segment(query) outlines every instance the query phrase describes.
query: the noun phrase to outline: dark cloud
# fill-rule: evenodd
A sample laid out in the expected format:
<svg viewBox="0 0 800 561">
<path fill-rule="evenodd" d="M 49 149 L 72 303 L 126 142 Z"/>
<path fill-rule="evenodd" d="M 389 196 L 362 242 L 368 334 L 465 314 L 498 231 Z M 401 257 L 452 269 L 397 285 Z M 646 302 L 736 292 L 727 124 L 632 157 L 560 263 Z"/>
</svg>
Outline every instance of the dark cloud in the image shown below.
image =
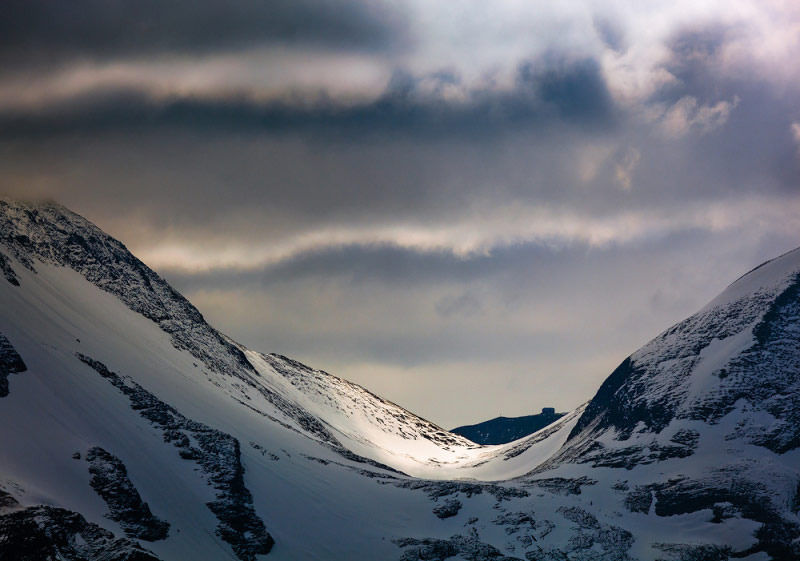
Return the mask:
<svg viewBox="0 0 800 561">
<path fill-rule="evenodd" d="M 483 136 L 490 133 L 547 125 L 560 121 L 588 128 L 609 127 L 617 114 L 598 64 L 592 59 L 571 61 L 549 56 L 543 60 L 521 63 L 517 72 L 517 87 L 509 91 L 489 89 L 466 89 L 467 100 L 450 102 L 437 95 L 437 88 L 461 83 L 457 73 L 443 71 L 417 77 L 403 71 L 397 71 L 383 94 L 373 101 L 354 105 L 336 102 L 324 91 L 314 93 L 309 99 L 294 100 L 290 98 L 260 103 L 243 94 L 216 97 L 178 96 L 157 98 L 144 91 L 129 88 L 94 90 L 32 110 L 13 109 L 0 113 L 0 134 L 6 137 L 45 136 L 66 133 L 181 127 L 190 129 L 253 132 L 275 132 L 298 131 L 333 134 L 378 133 L 448 136 L 460 135 Z"/>
<path fill-rule="evenodd" d="M 736 65 L 730 60 L 724 61 L 727 46 L 741 38 L 744 31 L 738 27 L 712 22 L 676 30 L 667 43 L 669 54 L 661 67 L 678 79 L 658 89 L 647 102 L 663 105 L 667 112 L 688 99 L 696 105 L 689 117 L 702 121 L 700 111 L 708 111 L 719 104 L 726 105 L 725 116 L 714 126 L 702 122 L 692 124 L 681 137 L 658 141 L 653 134 L 641 144 L 641 158 L 649 163 L 641 172 L 646 175 L 648 204 L 659 205 L 671 201 L 694 199 L 717 200 L 725 195 L 797 192 L 800 170 L 796 140 L 791 136 L 790 123 L 800 118 L 799 85 L 789 82 L 777 87 L 771 76 L 744 59 Z"/>
<path fill-rule="evenodd" d="M 600 38 L 607 47 L 612 50 L 619 53 L 624 53 L 627 49 L 627 43 L 624 30 L 621 24 L 614 19 L 603 15 L 596 14 L 593 19 L 594 28 Z"/>
<path fill-rule="evenodd" d="M 48 64 L 76 57 L 101 60 L 117 57 L 177 53 L 207 54 L 216 50 L 232 49 L 262 44 L 283 44 L 306 43 L 350 49 L 383 49 L 399 46 L 405 39 L 404 15 L 387 5 L 353 0 L 227 0 L 168 1 L 154 0 L 70 0 L 55 2 L 40 0 L 6 0 L 0 7 L 0 58 L 7 69 L 33 63 Z"/>
<path fill-rule="evenodd" d="M 653 97 L 653 101 L 674 100 L 688 93 L 704 101 L 720 98 L 730 86 L 731 77 L 722 72 L 722 62 L 719 58 L 726 44 L 737 36 L 737 29 L 717 23 L 712 23 L 704 26 L 694 26 L 677 30 L 666 43 L 669 55 L 662 64 L 663 68 L 678 80 L 659 89 Z"/>
</svg>

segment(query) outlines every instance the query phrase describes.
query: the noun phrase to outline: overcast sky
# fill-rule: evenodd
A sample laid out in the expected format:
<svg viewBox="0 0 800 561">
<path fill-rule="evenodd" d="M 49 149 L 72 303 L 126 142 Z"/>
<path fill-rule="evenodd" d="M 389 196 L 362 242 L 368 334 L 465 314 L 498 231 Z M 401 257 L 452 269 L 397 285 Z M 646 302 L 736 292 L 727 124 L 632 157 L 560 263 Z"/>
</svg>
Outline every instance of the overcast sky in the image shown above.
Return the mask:
<svg viewBox="0 0 800 561">
<path fill-rule="evenodd" d="M 0 191 L 19 196 L 55 198 L 117 237 L 189 298 L 213 325 L 255 350 L 285 354 L 360 384 L 448 428 L 493 417 L 529 414 L 549 405 L 565 412 L 592 397 L 601 382 L 627 355 L 672 324 L 693 313 L 738 276 L 763 261 L 800 245 L 800 4 L 793 0 L 534 1 L 418 0 L 142 0 L 4 0 L 0 10 Z"/>
</svg>

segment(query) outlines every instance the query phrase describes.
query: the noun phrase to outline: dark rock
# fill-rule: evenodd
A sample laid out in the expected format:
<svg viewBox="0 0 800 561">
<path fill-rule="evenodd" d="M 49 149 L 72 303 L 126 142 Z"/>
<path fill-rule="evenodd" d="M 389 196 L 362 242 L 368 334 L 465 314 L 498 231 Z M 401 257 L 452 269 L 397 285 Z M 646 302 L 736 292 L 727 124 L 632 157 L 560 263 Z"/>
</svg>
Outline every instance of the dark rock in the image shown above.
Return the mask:
<svg viewBox="0 0 800 561">
<path fill-rule="evenodd" d="M 425 539 L 418 539 L 406 538 L 394 540 L 395 544 L 405 549 L 400 561 L 443 561 L 457 556 L 468 561 L 522 561 L 518 558 L 505 556 L 496 548 L 479 540 L 475 529 L 471 528 L 467 536 L 455 535 L 447 540 L 429 538 Z"/>
<path fill-rule="evenodd" d="M 597 484 L 597 481 L 586 476 L 578 478 L 560 478 L 562 477 L 537 479 L 528 481 L 527 484 L 532 487 L 536 487 L 547 491 L 553 494 L 564 495 L 581 495 L 581 486 L 592 486 Z"/>
<path fill-rule="evenodd" d="M 88 452 L 86 458 L 90 465 L 89 470 L 92 475 L 90 485 L 106 503 L 111 513 L 107 517 L 119 523 L 128 537 L 136 538 L 148 541 L 164 540 L 168 535 L 169 523 L 154 516 L 151 512 L 148 504 L 143 502 L 139 493 L 128 477 L 126 467 L 119 459 L 100 447 L 93 447 Z"/>
<path fill-rule="evenodd" d="M 736 553 L 740 557 L 763 551 L 775 559 L 800 559 L 800 526 L 795 517 L 785 515 L 784 504 L 790 503 L 795 483 L 787 484 L 785 498 L 778 495 L 763 481 L 754 481 L 745 469 L 737 466 L 718 468 L 699 480 L 682 477 L 671 479 L 666 482 L 635 487 L 627 496 L 625 503 L 632 512 L 648 512 L 655 496 L 655 513 L 659 516 L 668 516 L 691 513 L 707 509 L 711 511 L 710 522 L 719 522 L 725 518 L 738 516 L 763 524 L 756 533 L 757 543 L 746 551 Z"/>
<path fill-rule="evenodd" d="M 479 495 L 485 492 L 492 495 L 499 501 L 530 496 L 526 490 L 513 487 L 508 487 L 490 483 L 471 483 L 459 481 L 435 481 L 416 479 L 407 479 L 393 478 L 389 482 L 397 487 L 425 491 L 431 500 L 436 500 L 440 498 L 454 495 L 458 493 L 470 498 L 474 495 Z"/>
<path fill-rule="evenodd" d="M 454 499 L 447 499 L 442 503 L 433 508 L 433 512 L 439 519 L 444 519 L 456 516 L 463 506 L 460 500 Z"/>
<path fill-rule="evenodd" d="M 9 386 L 7 378 L 8 375 L 14 373 L 14 374 L 26 371 L 27 367 L 20 356 L 5 336 L 0 332 L 0 397 L 6 397 L 9 393 Z"/>
<path fill-rule="evenodd" d="M 269 457 L 273 461 L 278 461 L 281 459 L 276 454 L 269 452 L 262 446 L 258 444 L 251 441 L 250 444 L 254 449 L 260 452 L 262 456 Z"/>
<path fill-rule="evenodd" d="M 254 561 L 257 555 L 266 555 L 275 542 L 254 510 L 252 495 L 244 484 L 244 468 L 242 464 L 239 441 L 232 436 L 185 417 L 172 407 L 161 401 L 132 380 L 124 378 L 109 370 L 104 364 L 78 352 L 77 357 L 107 380 L 129 398 L 132 408 L 162 432 L 165 441 L 178 448 L 181 457 L 197 462 L 210 485 L 217 491 L 216 499 L 206 505 L 219 520 L 216 532 L 225 541 L 230 544 L 235 554 L 244 561 Z M 198 445 L 194 448 L 190 444 L 189 434 Z"/>
<path fill-rule="evenodd" d="M 0 252 L 0 272 L 2 272 L 6 279 L 9 283 L 15 286 L 20 286 L 20 284 L 16 274 L 13 268 L 12 268 L 10 260 L 4 253 Z"/>
<path fill-rule="evenodd" d="M 628 552 L 634 541 L 634 537 L 630 532 L 616 526 L 600 523 L 594 515 L 589 512 L 578 507 L 562 508 L 558 509 L 564 518 L 576 524 L 573 528 L 575 534 L 570 538 L 564 551 L 568 553 L 585 550 L 599 546 L 603 553 L 595 558 L 602 559 L 624 561 L 633 561 Z"/>
<path fill-rule="evenodd" d="M 533 512 L 505 512 L 495 518 L 492 522 L 496 525 L 505 527 L 505 534 L 510 535 L 515 534 L 524 529 L 531 530 L 536 530 L 537 524 Z"/>
<path fill-rule="evenodd" d="M 94 524 L 88 522 L 80 514 L 60 508 L 45 506 L 35 506 L 0 515 L 0 561 L 39 561 L 55 559 L 66 561 L 159 561 L 157 557 L 134 541 L 127 538 L 115 538 L 112 533 Z"/>
<path fill-rule="evenodd" d="M 8 509 L 13 508 L 20 506 L 17 500 L 13 496 L 6 492 L 2 489 L 0 489 L 0 510 Z"/>
<path fill-rule="evenodd" d="M 665 553 L 667 557 L 659 557 L 655 561 L 728 561 L 732 552 L 732 548 L 728 546 L 705 545 L 669 544 L 663 543 L 655 543 L 652 547 Z"/>
</svg>

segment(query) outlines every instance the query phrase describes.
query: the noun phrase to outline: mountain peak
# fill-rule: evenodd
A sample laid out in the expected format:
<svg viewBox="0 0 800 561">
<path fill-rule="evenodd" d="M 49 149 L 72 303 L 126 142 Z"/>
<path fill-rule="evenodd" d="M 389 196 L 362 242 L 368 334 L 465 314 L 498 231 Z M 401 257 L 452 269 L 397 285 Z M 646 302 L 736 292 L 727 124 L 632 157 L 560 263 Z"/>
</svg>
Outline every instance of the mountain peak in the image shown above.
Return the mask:
<svg viewBox="0 0 800 561">
<path fill-rule="evenodd" d="M 116 296 L 132 310 L 155 322 L 160 328 L 171 336 L 176 347 L 187 350 L 218 373 L 233 373 L 242 368 L 253 371 L 240 349 L 208 324 L 198 310 L 155 272 L 130 253 L 122 243 L 106 234 L 91 222 L 52 200 L 35 203 L 17 201 L 7 198 L 0 198 L 0 242 L 20 264 L 34 272 L 37 266 L 35 261 L 50 265 L 70 267 L 97 287 Z M 7 261 L 7 257 L 0 251 L 0 260 Z"/>
<path fill-rule="evenodd" d="M 728 433 L 728 438 L 741 437 L 751 443 L 780 453 L 800 447 L 800 347 L 796 333 L 800 318 L 800 250 L 794 250 L 761 265 L 738 279 L 699 312 L 667 330 L 622 362 L 603 384 L 570 435 L 570 441 L 594 439 L 611 431 L 612 441 L 625 442 L 635 434 L 658 434 L 681 421 L 700 421 L 716 423 L 734 410 L 742 411 L 740 420 Z M 599 458 L 596 446 L 593 451 L 579 454 Z"/>
</svg>

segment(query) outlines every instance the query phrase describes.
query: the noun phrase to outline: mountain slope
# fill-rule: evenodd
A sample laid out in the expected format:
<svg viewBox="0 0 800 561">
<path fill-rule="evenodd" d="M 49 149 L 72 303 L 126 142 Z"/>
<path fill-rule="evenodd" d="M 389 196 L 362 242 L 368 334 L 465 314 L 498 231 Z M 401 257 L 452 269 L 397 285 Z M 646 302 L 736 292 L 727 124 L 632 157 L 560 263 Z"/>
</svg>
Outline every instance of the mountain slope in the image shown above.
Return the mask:
<svg viewBox="0 0 800 561">
<path fill-rule="evenodd" d="M 697 314 L 672 327 L 626 359 L 603 384 L 572 431 L 564 448 L 537 469 L 573 464 L 636 470 L 650 464 L 658 467 L 660 478 L 649 476 L 633 489 L 627 500 L 634 510 L 648 511 L 653 505 L 657 514 L 666 515 L 712 509 L 716 516 L 748 518 L 763 524 L 757 532 L 758 542 L 749 551 L 764 551 L 778 559 L 792 559 L 800 557 L 798 509 L 800 505 L 800 309 L 800 248 L 767 262 L 737 280 Z M 672 465 L 673 477 L 663 478 Z"/>
<path fill-rule="evenodd" d="M 667 331 L 628 358 L 602 386 L 592 401 L 528 437 L 500 446 L 480 446 L 453 435 L 354 384 L 281 356 L 247 350 L 210 327 L 195 308 L 122 246 L 82 218 L 55 204 L 34 205 L 1 199 L 0 208 L 0 362 L 0 548 L 0 559 L 27 549 L 30 558 L 183 560 L 252 559 L 474 559 L 576 560 L 799 559 L 800 457 L 798 450 L 798 283 L 800 251 L 789 253 L 745 275 L 699 313 Z"/>
<path fill-rule="evenodd" d="M 236 344 L 207 324 L 199 312 L 159 276 L 131 254 L 124 246 L 81 217 L 55 203 L 32 205 L 10 200 L 0 200 L 0 243 L 6 252 L 0 251 L 0 256 L 18 286 L 18 273 L 10 264 L 12 258 L 31 272 L 37 273 L 41 263 L 70 268 L 100 289 L 117 297 L 131 310 L 151 320 L 170 337 L 172 345 L 179 350 L 185 350 L 214 373 L 222 377 L 226 391 L 237 401 L 250 404 L 254 399 L 265 401 L 278 410 L 281 418 L 307 435 L 342 451 L 347 449 L 338 440 L 342 438 L 353 440 L 352 446 L 369 455 L 371 447 L 380 461 L 395 452 L 403 457 L 402 466 L 414 472 L 415 465 L 407 463 L 409 440 L 419 444 L 419 450 L 413 461 L 423 464 L 418 469 L 427 470 L 431 460 L 436 464 L 462 463 L 475 455 L 478 448 L 472 442 L 454 435 L 353 384 L 278 355 L 267 355 L 251 352 Z M 357 436 L 350 438 L 345 427 L 353 423 L 353 415 L 347 411 L 358 411 L 359 432 Z M 386 447 L 388 442 L 396 442 L 402 451 Z M 376 438 L 383 441 L 380 447 L 375 442 Z"/>
<path fill-rule="evenodd" d="M 800 251 L 796 250 L 766 263 L 738 280 L 700 312 L 668 330 L 626 360 L 605 382 L 570 437 L 576 436 L 591 425 L 593 434 L 614 428 L 624 440 L 641 423 L 640 430 L 658 434 L 673 421 L 679 419 L 717 422 L 735 408 L 740 400 L 746 401 L 751 414 L 743 417 L 744 424 L 737 428 L 736 435 L 776 452 L 785 452 L 800 447 L 800 397 L 797 373 L 800 363 Z M 754 412 L 771 415 L 775 422 L 765 424 L 754 420 Z"/>
</svg>

